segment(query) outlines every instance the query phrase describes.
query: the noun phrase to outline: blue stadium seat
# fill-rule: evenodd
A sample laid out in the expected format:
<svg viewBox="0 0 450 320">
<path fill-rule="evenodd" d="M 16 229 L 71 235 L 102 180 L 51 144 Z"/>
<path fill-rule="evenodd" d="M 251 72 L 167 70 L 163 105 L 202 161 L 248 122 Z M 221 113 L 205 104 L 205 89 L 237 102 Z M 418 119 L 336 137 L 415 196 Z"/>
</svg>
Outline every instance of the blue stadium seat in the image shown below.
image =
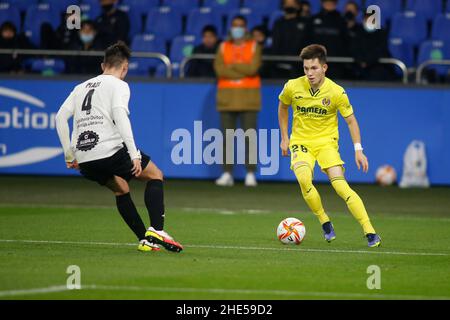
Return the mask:
<svg viewBox="0 0 450 320">
<path fill-rule="evenodd" d="M 406 10 L 417 12 L 422 16 L 424 16 L 427 20 L 431 20 L 440 13 L 442 12 L 442 1 L 440 0 L 409 0 L 407 1 Z"/>
<path fill-rule="evenodd" d="M 412 45 L 405 43 L 402 39 L 398 38 L 390 38 L 389 41 L 389 45 L 388 43 L 390 53 L 393 58 L 401 60 L 405 65 L 409 68 L 414 66 L 414 49 Z"/>
<path fill-rule="evenodd" d="M 255 26 L 263 24 L 263 17 L 261 14 L 255 13 L 250 9 L 248 8 L 242 8 L 235 10 L 231 11 L 228 15 L 226 32 L 230 29 L 232 20 L 235 16 L 240 15 L 244 16 L 247 20 L 247 26 L 248 30 L 251 30 Z"/>
<path fill-rule="evenodd" d="M 390 33 L 390 37 L 395 38 L 401 38 L 405 43 L 413 45 L 417 45 L 423 41 L 427 38 L 427 25 L 426 21 L 424 17 L 415 13 L 416 12 L 409 11 L 395 14 L 392 20 L 391 30 Z"/>
<path fill-rule="evenodd" d="M 183 60 L 191 55 L 195 46 L 198 44 L 199 40 L 194 36 L 189 35 L 185 36 L 179 36 L 175 38 L 172 42 L 170 53 L 170 59 L 172 63 L 172 73 L 173 77 L 178 77 L 180 72 L 180 65 Z M 155 77 L 166 77 L 166 66 L 160 62 L 156 70 Z"/>
<path fill-rule="evenodd" d="M 203 6 L 212 8 L 216 13 L 222 16 L 223 16 L 227 15 L 230 11 L 238 9 L 240 5 L 240 0 L 204 0 L 203 2 Z"/>
<path fill-rule="evenodd" d="M 134 11 L 140 12 L 143 15 L 147 14 L 148 11 L 159 6 L 159 0 L 124 0 L 121 2 L 121 6 L 126 6 L 129 8 L 133 8 L 133 12 Z"/>
<path fill-rule="evenodd" d="M 166 55 L 166 48 L 164 40 L 159 39 L 152 34 L 142 34 L 134 36 L 131 45 L 131 50 L 135 52 L 158 52 Z M 131 58 L 129 65 L 129 71 L 131 75 L 149 75 L 149 69 L 157 66 L 159 61 L 155 59 L 143 58 Z"/>
<path fill-rule="evenodd" d="M 157 34 L 159 38 L 161 38 L 167 41 L 182 33 L 182 21 L 181 16 L 172 10 L 168 7 L 158 7 L 150 10 L 147 15 L 145 30 L 146 33 Z"/>
<path fill-rule="evenodd" d="M 38 72 L 44 75 L 50 75 L 63 73 L 65 69 L 65 64 L 64 60 L 60 59 L 33 59 L 31 63 L 31 71 L 36 72 Z"/>
<path fill-rule="evenodd" d="M 222 34 L 221 31 L 221 25 L 220 20 L 217 16 L 217 14 L 213 13 L 211 8 L 202 7 L 204 8 L 199 8 L 191 10 L 188 16 L 187 20 L 186 31 L 186 35 L 193 35 L 198 38 L 201 38 L 202 32 L 203 27 L 207 25 L 214 25 L 217 29 L 218 35 Z"/>
<path fill-rule="evenodd" d="M 450 1 L 447 1 L 446 8 L 446 10 L 445 11 L 449 13 L 450 13 Z"/>
<path fill-rule="evenodd" d="M 273 12 L 272 13 L 269 17 L 268 25 L 268 29 L 271 30 L 272 30 L 275 23 L 278 19 L 284 16 L 284 12 L 281 10 L 277 10 Z"/>
<path fill-rule="evenodd" d="M 430 40 L 432 41 L 425 41 L 420 45 L 419 50 L 417 62 L 417 66 L 428 60 L 439 60 L 450 59 L 450 45 L 446 45 L 443 41 Z M 426 68 L 429 70 L 434 70 L 437 74 L 442 75 L 446 75 L 450 68 L 449 66 L 441 65 L 433 65 Z"/>
<path fill-rule="evenodd" d="M 92 1 L 83 0 L 80 6 L 81 11 L 83 20 L 89 19 L 90 20 L 95 20 L 101 13 L 101 6 L 100 6 L 98 1 L 96 1 L 90 0 Z"/>
<path fill-rule="evenodd" d="M 439 14 L 433 21 L 431 38 L 434 40 L 441 40 L 447 43 L 450 43 L 450 13 L 445 13 L 447 14 Z"/>
<path fill-rule="evenodd" d="M 367 7 L 371 5 L 375 5 L 379 6 L 381 10 L 381 14 L 382 26 L 386 26 L 386 22 L 390 22 L 393 17 L 396 13 L 398 13 L 402 12 L 402 0 L 366 0 L 365 3 L 365 7 Z"/>
<path fill-rule="evenodd" d="M 40 4 L 38 5 L 33 5 L 28 7 L 25 18 L 24 25 L 24 30 L 25 34 L 34 45 L 39 46 L 40 44 L 41 25 L 44 23 L 48 23 L 55 29 L 59 26 L 60 22 L 60 15 L 55 13 L 48 4 Z"/>
<path fill-rule="evenodd" d="M 187 15 L 191 10 L 196 8 L 199 7 L 199 1 L 197 0 L 163 0 L 163 6 L 167 6 L 169 7 L 176 12 L 182 15 Z"/>
<path fill-rule="evenodd" d="M 0 2 L 5 3 L 9 3 L 20 11 L 26 11 L 30 6 L 38 4 L 39 0 L 1 0 Z"/>
<path fill-rule="evenodd" d="M 314 14 L 312 15 L 319 13 L 321 10 L 321 0 L 310 0 L 311 10 L 311 14 Z"/>
<path fill-rule="evenodd" d="M 135 35 L 141 33 L 143 28 L 143 23 L 144 19 L 143 14 L 141 11 L 137 10 L 133 7 L 128 5 L 119 5 L 118 9 L 127 13 L 129 18 L 130 25 L 129 36 L 131 38 Z"/>
<path fill-rule="evenodd" d="M 64 12 L 66 12 L 68 6 L 69 7 L 71 5 L 79 5 L 80 0 L 41 0 L 40 3 L 49 3 L 53 10 L 59 13 Z"/>
<path fill-rule="evenodd" d="M 265 16 L 269 16 L 272 12 L 280 9 L 280 3 L 279 1 L 267 0 L 243 0 L 242 5 L 242 7 L 248 8 L 252 10 L 255 14 L 257 14 Z"/>
<path fill-rule="evenodd" d="M 0 27 L 4 22 L 8 21 L 14 24 L 16 28 L 17 32 L 19 32 L 21 28 L 21 23 L 20 14 L 19 10 L 15 7 L 8 3 L 0 3 Z"/>
</svg>

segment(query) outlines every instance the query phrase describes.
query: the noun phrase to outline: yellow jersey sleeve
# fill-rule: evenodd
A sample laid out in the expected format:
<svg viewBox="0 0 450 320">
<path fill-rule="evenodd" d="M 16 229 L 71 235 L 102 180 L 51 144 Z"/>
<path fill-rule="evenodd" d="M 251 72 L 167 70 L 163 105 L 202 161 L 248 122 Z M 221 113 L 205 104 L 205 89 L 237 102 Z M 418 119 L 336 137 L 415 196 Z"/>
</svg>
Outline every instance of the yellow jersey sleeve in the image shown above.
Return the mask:
<svg viewBox="0 0 450 320">
<path fill-rule="evenodd" d="M 285 105 L 291 105 L 292 101 L 292 90 L 288 81 L 285 85 L 282 91 L 279 96 L 279 100 Z"/>
<path fill-rule="evenodd" d="M 337 108 L 343 117 L 345 118 L 353 114 L 354 112 L 351 104 L 350 103 L 349 99 L 345 91 L 342 88 L 342 91 L 338 93 L 337 94 L 336 105 L 337 103 Z"/>
</svg>

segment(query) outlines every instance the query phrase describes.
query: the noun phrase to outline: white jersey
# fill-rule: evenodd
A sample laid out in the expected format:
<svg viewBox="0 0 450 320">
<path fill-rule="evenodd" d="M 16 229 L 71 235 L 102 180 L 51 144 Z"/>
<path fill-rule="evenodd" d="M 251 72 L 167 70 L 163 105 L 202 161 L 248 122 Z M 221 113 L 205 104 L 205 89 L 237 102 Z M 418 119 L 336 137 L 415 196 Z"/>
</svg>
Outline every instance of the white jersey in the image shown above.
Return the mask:
<svg viewBox="0 0 450 320">
<path fill-rule="evenodd" d="M 70 148 L 74 155 L 76 160 L 81 163 L 106 158 L 111 156 L 123 147 L 124 141 L 114 121 L 114 109 L 121 108 L 126 112 L 126 118 L 128 118 L 129 112 L 128 106 L 130 95 L 130 90 L 127 83 L 111 75 L 99 75 L 76 86 L 69 96 L 62 105 L 61 109 L 73 115 L 73 129 L 71 137 Z M 133 139 L 131 148 L 135 148 Z"/>
</svg>

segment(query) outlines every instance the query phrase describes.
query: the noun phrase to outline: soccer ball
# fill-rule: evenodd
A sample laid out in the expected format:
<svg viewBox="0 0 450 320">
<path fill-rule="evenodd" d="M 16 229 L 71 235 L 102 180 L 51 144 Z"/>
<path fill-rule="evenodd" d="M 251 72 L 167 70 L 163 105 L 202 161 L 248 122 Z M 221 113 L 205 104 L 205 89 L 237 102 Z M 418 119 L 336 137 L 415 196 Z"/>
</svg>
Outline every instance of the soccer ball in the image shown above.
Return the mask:
<svg viewBox="0 0 450 320">
<path fill-rule="evenodd" d="M 287 218 L 282 220 L 278 226 L 277 231 L 277 236 L 280 241 L 284 244 L 300 244 L 303 240 L 306 234 L 306 230 L 304 224 L 299 220 L 295 218 Z"/>
<path fill-rule="evenodd" d="M 379 167 L 376 172 L 376 179 L 377 183 L 383 186 L 387 186 L 391 185 L 396 182 L 397 176 L 395 169 L 392 166 L 388 165 L 384 165 L 380 167 Z"/>
</svg>

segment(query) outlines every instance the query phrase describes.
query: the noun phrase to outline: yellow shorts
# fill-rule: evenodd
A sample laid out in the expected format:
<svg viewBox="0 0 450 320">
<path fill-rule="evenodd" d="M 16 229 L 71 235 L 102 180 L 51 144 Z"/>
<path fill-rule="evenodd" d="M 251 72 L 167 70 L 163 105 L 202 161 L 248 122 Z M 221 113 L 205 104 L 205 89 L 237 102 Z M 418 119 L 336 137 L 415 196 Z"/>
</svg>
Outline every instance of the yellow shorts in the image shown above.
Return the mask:
<svg viewBox="0 0 450 320">
<path fill-rule="evenodd" d="M 322 171 L 335 166 L 341 166 L 346 163 L 341 159 L 338 149 L 339 150 L 338 142 L 336 141 L 318 144 L 304 143 L 297 143 L 293 142 L 290 146 L 291 158 L 291 170 L 295 169 L 295 164 L 300 162 L 304 162 L 308 164 L 312 171 L 314 172 L 315 163 L 316 159 Z"/>
</svg>

